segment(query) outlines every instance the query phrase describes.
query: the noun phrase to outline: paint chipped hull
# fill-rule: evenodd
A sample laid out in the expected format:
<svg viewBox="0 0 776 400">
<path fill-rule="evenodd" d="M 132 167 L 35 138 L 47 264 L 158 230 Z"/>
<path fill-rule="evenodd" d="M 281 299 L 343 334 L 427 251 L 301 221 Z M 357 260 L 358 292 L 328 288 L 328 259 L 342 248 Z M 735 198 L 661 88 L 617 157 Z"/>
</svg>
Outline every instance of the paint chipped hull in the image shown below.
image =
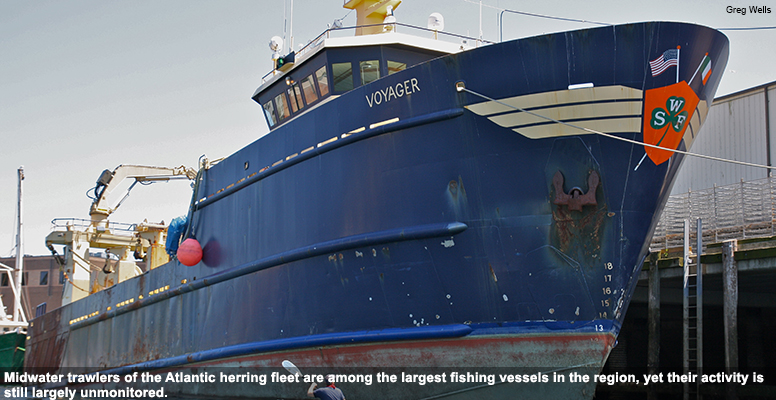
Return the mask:
<svg viewBox="0 0 776 400">
<path fill-rule="evenodd" d="M 527 399 L 566 398 L 590 398 L 595 390 L 595 382 L 570 382 L 568 376 L 572 373 L 591 375 L 599 371 L 615 340 L 611 333 L 560 333 L 537 335 L 478 335 L 474 329 L 472 335 L 462 338 L 392 342 L 378 342 L 356 345 L 338 345 L 231 357 L 209 362 L 194 362 L 182 368 L 157 368 L 154 373 L 160 375 L 166 392 L 185 398 L 301 398 L 308 385 L 302 382 L 272 383 L 273 371 L 288 377 L 288 373 L 279 367 L 283 360 L 293 359 L 303 374 L 333 374 L 351 377 L 351 382 L 345 381 L 338 384 L 350 398 L 453 399 L 496 399 L 517 397 Z M 194 385 L 187 382 L 173 382 L 181 377 L 211 375 L 218 381 L 222 374 L 266 374 L 266 382 L 241 385 Z M 161 385 L 152 383 L 137 388 L 156 390 Z M 105 372 L 125 373 L 130 371 L 113 370 Z M 85 384 L 78 389 L 89 389 Z"/>
<path fill-rule="evenodd" d="M 299 116 L 204 172 L 192 211 L 193 233 L 204 246 L 204 260 L 191 268 L 173 262 L 40 317 L 33 322 L 26 366 L 120 372 L 147 371 L 156 373 L 226 363 L 277 368 L 285 357 L 304 367 L 358 368 L 509 368 L 545 371 L 581 368 L 595 372 L 602 366 L 622 323 L 650 238 L 683 156 L 671 154 L 664 162 L 643 159 L 646 147 L 539 121 L 514 106 L 641 143 L 654 111 L 644 107 L 657 101 L 652 90 L 673 85 L 673 76 L 650 77 L 649 60 L 681 42 L 683 63 L 677 73 L 699 100 L 682 127 L 670 135 L 680 149 L 688 148 L 700 128 L 727 60 L 727 39 L 717 31 L 694 25 L 671 23 L 644 23 L 554 34 L 493 45 L 428 61 L 356 89 Z M 412 81 L 414 93 L 379 104 L 369 101 L 371 92 Z M 542 390 L 591 398 L 593 386 L 545 385 Z M 706 52 L 718 68 L 706 82 L 690 78 Z M 513 390 L 513 385 L 488 385 L 480 390 L 495 398 Z M 442 395 L 440 387 L 412 388 L 418 398 Z M 267 386 L 269 397 L 299 397 L 298 392 Z M 455 90 L 455 81 L 472 91 L 488 95 L 498 102 Z M 569 90 L 568 85 L 587 82 L 594 87 Z M 460 398 L 483 398 L 464 389 Z M 236 387 L 222 395 L 246 396 Z"/>
</svg>

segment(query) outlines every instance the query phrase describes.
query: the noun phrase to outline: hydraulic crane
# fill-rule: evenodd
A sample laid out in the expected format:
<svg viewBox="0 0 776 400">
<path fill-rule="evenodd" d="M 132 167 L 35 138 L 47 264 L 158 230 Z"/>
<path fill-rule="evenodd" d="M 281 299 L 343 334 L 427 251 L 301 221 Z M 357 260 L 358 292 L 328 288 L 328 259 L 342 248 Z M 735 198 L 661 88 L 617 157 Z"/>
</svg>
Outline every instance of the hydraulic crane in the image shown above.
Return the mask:
<svg viewBox="0 0 776 400">
<path fill-rule="evenodd" d="M 137 183 L 144 183 L 182 179 L 194 180 L 197 174 L 194 169 L 182 166 L 173 168 L 131 165 L 120 165 L 112 171 L 104 170 L 96 181 L 93 200 L 89 211 L 90 219 L 54 219 L 54 230 L 46 237 L 46 244 L 55 256 L 57 255 L 53 245 L 65 245 L 63 264 L 65 279 L 62 306 L 137 275 L 143 272 L 136 264 L 135 259 L 142 259 L 146 261 L 150 270 L 170 261 L 164 246 L 167 228 L 163 223 L 118 224 L 109 222 L 108 218 L 123 202 Z M 109 195 L 126 179 L 134 179 L 124 196 L 112 207 L 109 202 Z M 91 248 L 104 249 L 106 256 L 99 266 L 89 258 Z M 115 261 L 111 254 L 117 257 Z"/>
</svg>

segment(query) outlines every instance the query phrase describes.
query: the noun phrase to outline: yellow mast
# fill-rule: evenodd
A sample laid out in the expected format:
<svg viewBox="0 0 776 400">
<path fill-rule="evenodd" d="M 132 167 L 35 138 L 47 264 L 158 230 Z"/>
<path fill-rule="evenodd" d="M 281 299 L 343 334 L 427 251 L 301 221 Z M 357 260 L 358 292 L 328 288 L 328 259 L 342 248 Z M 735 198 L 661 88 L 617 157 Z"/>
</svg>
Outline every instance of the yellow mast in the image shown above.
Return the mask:
<svg viewBox="0 0 776 400">
<path fill-rule="evenodd" d="M 357 10 L 357 26 L 382 24 L 387 14 L 387 9 L 389 5 L 395 10 L 401 2 L 401 0 L 345 0 L 344 4 L 344 8 L 353 9 Z M 383 33 L 383 26 L 372 26 L 374 27 L 357 28 L 356 32 L 356 36 Z"/>
</svg>

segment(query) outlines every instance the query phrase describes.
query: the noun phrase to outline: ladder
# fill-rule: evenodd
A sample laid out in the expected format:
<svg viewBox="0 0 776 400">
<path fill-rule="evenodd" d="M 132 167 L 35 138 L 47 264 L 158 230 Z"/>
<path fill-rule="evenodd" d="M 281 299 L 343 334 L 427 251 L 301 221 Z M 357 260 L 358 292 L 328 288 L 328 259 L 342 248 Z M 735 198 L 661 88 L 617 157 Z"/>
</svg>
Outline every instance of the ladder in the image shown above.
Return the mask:
<svg viewBox="0 0 776 400">
<path fill-rule="evenodd" d="M 683 368 L 685 374 L 691 373 L 696 375 L 695 383 L 684 383 L 684 400 L 701 399 L 700 388 L 700 376 L 703 364 L 702 315 L 702 280 L 703 274 L 700 259 L 702 252 L 702 221 L 698 218 L 696 230 L 697 242 L 693 253 L 690 244 L 690 220 L 684 220 L 683 263 L 684 270 L 683 289 Z"/>
</svg>

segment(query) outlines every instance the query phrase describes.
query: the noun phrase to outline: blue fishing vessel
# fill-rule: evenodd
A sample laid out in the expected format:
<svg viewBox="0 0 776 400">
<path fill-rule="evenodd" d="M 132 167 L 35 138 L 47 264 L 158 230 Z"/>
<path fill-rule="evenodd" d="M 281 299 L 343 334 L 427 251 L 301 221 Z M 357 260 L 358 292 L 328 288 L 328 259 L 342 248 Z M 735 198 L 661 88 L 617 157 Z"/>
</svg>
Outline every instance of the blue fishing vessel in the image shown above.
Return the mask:
<svg viewBox="0 0 776 400">
<path fill-rule="evenodd" d="M 388 18 L 400 1 L 350 0 L 344 7 L 360 9 L 358 35 L 332 38 L 329 31 L 296 53 L 276 56 L 276 66 L 253 95 L 270 128 L 270 133 L 218 163 L 203 162 L 197 176 L 183 239 L 196 239 L 203 257 L 190 267 L 176 260 L 75 301 L 32 321 L 25 367 L 65 371 L 72 367 L 104 373 L 201 371 L 212 367 L 278 368 L 289 359 L 302 370 L 395 371 L 454 371 L 473 374 L 490 368 L 538 377 L 529 385 L 497 384 L 445 375 L 449 384 L 376 385 L 354 384 L 347 388 L 348 398 L 483 398 L 516 395 L 592 398 L 596 383 L 552 384 L 552 373 L 599 372 L 616 342 L 650 239 L 681 162 L 703 124 L 728 59 L 728 39 L 717 30 L 688 23 L 645 22 L 569 31 L 492 44 L 475 41 L 443 42 L 433 27 L 409 36 L 410 29 Z M 300 385 L 169 385 L 164 390 L 182 395 L 284 398 L 305 397 Z"/>
</svg>

